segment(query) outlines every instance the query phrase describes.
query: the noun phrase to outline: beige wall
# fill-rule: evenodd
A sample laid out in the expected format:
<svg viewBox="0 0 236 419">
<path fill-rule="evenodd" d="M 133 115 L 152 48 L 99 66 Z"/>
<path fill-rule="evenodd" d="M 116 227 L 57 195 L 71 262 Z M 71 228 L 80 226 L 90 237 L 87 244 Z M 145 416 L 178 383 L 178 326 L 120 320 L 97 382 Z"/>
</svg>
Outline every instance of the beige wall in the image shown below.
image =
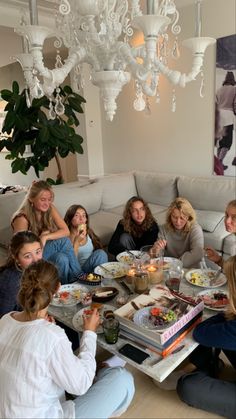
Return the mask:
<svg viewBox="0 0 236 419">
<path fill-rule="evenodd" d="M 158 106 L 152 101 L 152 114 L 148 117 L 131 109 L 134 98 L 134 91 L 131 83 L 123 90 L 118 100 L 118 111 L 112 123 L 105 121 L 103 112 L 102 128 L 103 132 L 104 164 L 105 172 L 118 172 L 132 169 L 155 170 L 186 174 L 207 175 L 212 174 L 213 160 L 214 96 L 215 82 L 215 47 L 211 46 L 207 49 L 204 69 L 206 82 L 205 98 L 201 99 L 199 96 L 200 78 L 186 86 L 185 89 L 176 88 L 177 100 L 177 109 L 175 114 L 170 111 L 171 89 L 167 82 L 161 82 L 161 102 Z M 235 0 L 204 0 L 202 4 L 203 26 L 202 35 L 217 38 L 235 33 Z M 187 6 L 181 13 L 181 22 L 182 26 L 181 39 L 194 36 L 194 6 Z M 189 54 L 184 54 L 186 65 L 181 69 L 187 72 L 190 67 Z"/>
</svg>

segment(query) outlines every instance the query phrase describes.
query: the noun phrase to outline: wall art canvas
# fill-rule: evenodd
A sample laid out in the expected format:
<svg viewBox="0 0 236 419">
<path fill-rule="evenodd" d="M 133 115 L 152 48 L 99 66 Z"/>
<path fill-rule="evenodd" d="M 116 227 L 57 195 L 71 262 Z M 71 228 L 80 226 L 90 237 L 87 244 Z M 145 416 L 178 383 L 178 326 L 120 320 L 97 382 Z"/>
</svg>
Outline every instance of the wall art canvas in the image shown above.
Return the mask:
<svg viewBox="0 0 236 419">
<path fill-rule="evenodd" d="M 216 51 L 216 81 L 215 104 L 215 130 L 214 153 L 214 171 L 215 175 L 236 176 L 236 94 L 236 35 L 231 35 L 229 36 L 220 38 L 217 40 Z"/>
</svg>

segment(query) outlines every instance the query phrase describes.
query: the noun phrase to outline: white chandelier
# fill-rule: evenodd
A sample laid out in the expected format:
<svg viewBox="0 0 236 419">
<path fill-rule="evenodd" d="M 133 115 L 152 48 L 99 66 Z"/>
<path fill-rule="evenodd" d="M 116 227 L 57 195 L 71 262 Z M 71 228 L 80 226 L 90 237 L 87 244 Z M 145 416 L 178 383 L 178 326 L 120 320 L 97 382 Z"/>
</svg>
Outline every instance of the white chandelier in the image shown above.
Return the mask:
<svg viewBox="0 0 236 419">
<path fill-rule="evenodd" d="M 156 102 L 160 102 L 159 87 L 159 78 L 162 73 L 175 86 L 184 87 L 189 82 L 194 80 L 200 72 L 203 77 L 199 95 L 203 96 L 204 81 L 202 68 L 205 51 L 208 45 L 213 44 L 216 40 L 206 37 L 201 37 L 201 0 L 196 0 L 196 20 L 195 37 L 184 41 L 183 45 L 191 50 L 193 57 L 192 70 L 187 74 L 168 68 L 168 58 L 178 58 L 179 52 L 177 37 L 181 29 L 178 24 L 179 14 L 174 0 L 147 0 L 145 14 L 141 11 L 140 0 L 57 0 L 59 7 L 55 17 L 56 24 L 55 29 L 38 25 L 37 0 L 29 0 L 30 12 L 30 26 L 23 19 L 20 26 L 14 30 L 23 37 L 24 52 L 14 57 L 20 63 L 23 70 L 27 88 L 27 98 L 29 106 L 33 98 L 38 98 L 45 94 L 50 98 L 56 88 L 56 110 L 51 109 L 51 114 L 55 112 L 59 114 L 64 112 L 63 104 L 60 100 L 59 87 L 72 69 L 77 85 L 80 81 L 83 88 L 82 64 L 87 62 L 91 67 L 91 80 L 93 84 L 99 87 L 107 118 L 111 121 L 117 109 L 116 100 L 124 85 L 130 81 L 131 77 L 135 80 L 136 94 L 134 102 L 134 110 L 141 111 L 149 106 L 148 97 L 156 96 Z M 55 46 L 57 50 L 55 69 L 49 69 L 44 65 L 43 46 L 46 38 L 56 37 Z M 136 47 L 131 45 L 130 41 L 134 33 L 133 28 L 142 31 L 145 43 Z M 68 48 L 68 56 L 63 64 L 58 49 L 63 45 Z M 168 30 L 169 26 L 175 38 L 172 48 L 170 45 Z M 175 111 L 176 103 L 175 89 L 173 89 L 172 104 L 172 111 Z"/>
</svg>

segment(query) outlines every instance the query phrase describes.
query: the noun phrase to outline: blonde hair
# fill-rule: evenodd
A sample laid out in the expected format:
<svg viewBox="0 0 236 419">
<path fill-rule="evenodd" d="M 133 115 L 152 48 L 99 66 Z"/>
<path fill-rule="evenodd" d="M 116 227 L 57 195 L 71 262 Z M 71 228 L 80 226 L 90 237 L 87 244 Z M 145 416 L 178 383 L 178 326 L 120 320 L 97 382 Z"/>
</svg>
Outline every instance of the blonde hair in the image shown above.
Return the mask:
<svg viewBox="0 0 236 419">
<path fill-rule="evenodd" d="M 41 310 L 47 307 L 50 303 L 60 283 L 57 269 L 52 263 L 42 260 L 36 262 L 31 264 L 24 272 L 22 276 L 21 281 L 20 289 L 18 295 L 18 300 L 24 311 L 28 314 L 37 314 Z"/>
<path fill-rule="evenodd" d="M 181 215 L 183 215 L 187 217 L 187 221 L 183 229 L 184 232 L 189 232 L 196 221 L 196 214 L 192 206 L 188 200 L 184 198 L 180 197 L 178 197 L 171 203 L 167 210 L 166 223 L 168 229 L 174 231 L 175 229 L 172 223 L 171 216 L 174 209 L 176 209 L 180 211 Z"/>
<path fill-rule="evenodd" d="M 35 199 L 41 192 L 46 191 L 51 192 L 52 202 L 54 198 L 53 190 L 50 185 L 46 182 L 41 180 L 42 181 L 37 181 L 32 184 L 24 200 L 17 211 L 13 214 L 11 224 L 12 225 L 14 221 L 17 217 L 24 216 L 29 223 L 28 228 L 30 230 L 36 235 L 40 235 L 43 231 L 47 230 L 53 232 L 57 230 L 57 227 L 53 220 L 51 213 L 51 209 L 50 207 L 46 213 L 42 212 L 41 217 L 40 223 L 36 218 L 36 212 L 32 204 L 31 200 Z"/>
<path fill-rule="evenodd" d="M 224 271 L 228 281 L 229 299 L 229 306 L 226 312 L 226 318 L 230 320 L 235 319 L 236 317 L 236 255 L 235 255 L 231 257 L 224 263 Z"/>
</svg>

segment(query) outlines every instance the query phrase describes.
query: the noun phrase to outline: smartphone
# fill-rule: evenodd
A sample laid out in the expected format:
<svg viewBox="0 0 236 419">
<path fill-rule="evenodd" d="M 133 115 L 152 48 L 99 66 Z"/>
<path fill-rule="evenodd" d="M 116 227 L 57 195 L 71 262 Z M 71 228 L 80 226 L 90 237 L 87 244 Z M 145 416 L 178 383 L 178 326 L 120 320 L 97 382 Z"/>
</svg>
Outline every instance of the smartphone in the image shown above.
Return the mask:
<svg viewBox="0 0 236 419">
<path fill-rule="evenodd" d="M 143 361 L 150 356 L 150 355 L 138 348 L 130 344 L 126 344 L 120 348 L 119 351 L 122 354 L 128 358 L 139 364 L 142 364 Z"/>
</svg>

